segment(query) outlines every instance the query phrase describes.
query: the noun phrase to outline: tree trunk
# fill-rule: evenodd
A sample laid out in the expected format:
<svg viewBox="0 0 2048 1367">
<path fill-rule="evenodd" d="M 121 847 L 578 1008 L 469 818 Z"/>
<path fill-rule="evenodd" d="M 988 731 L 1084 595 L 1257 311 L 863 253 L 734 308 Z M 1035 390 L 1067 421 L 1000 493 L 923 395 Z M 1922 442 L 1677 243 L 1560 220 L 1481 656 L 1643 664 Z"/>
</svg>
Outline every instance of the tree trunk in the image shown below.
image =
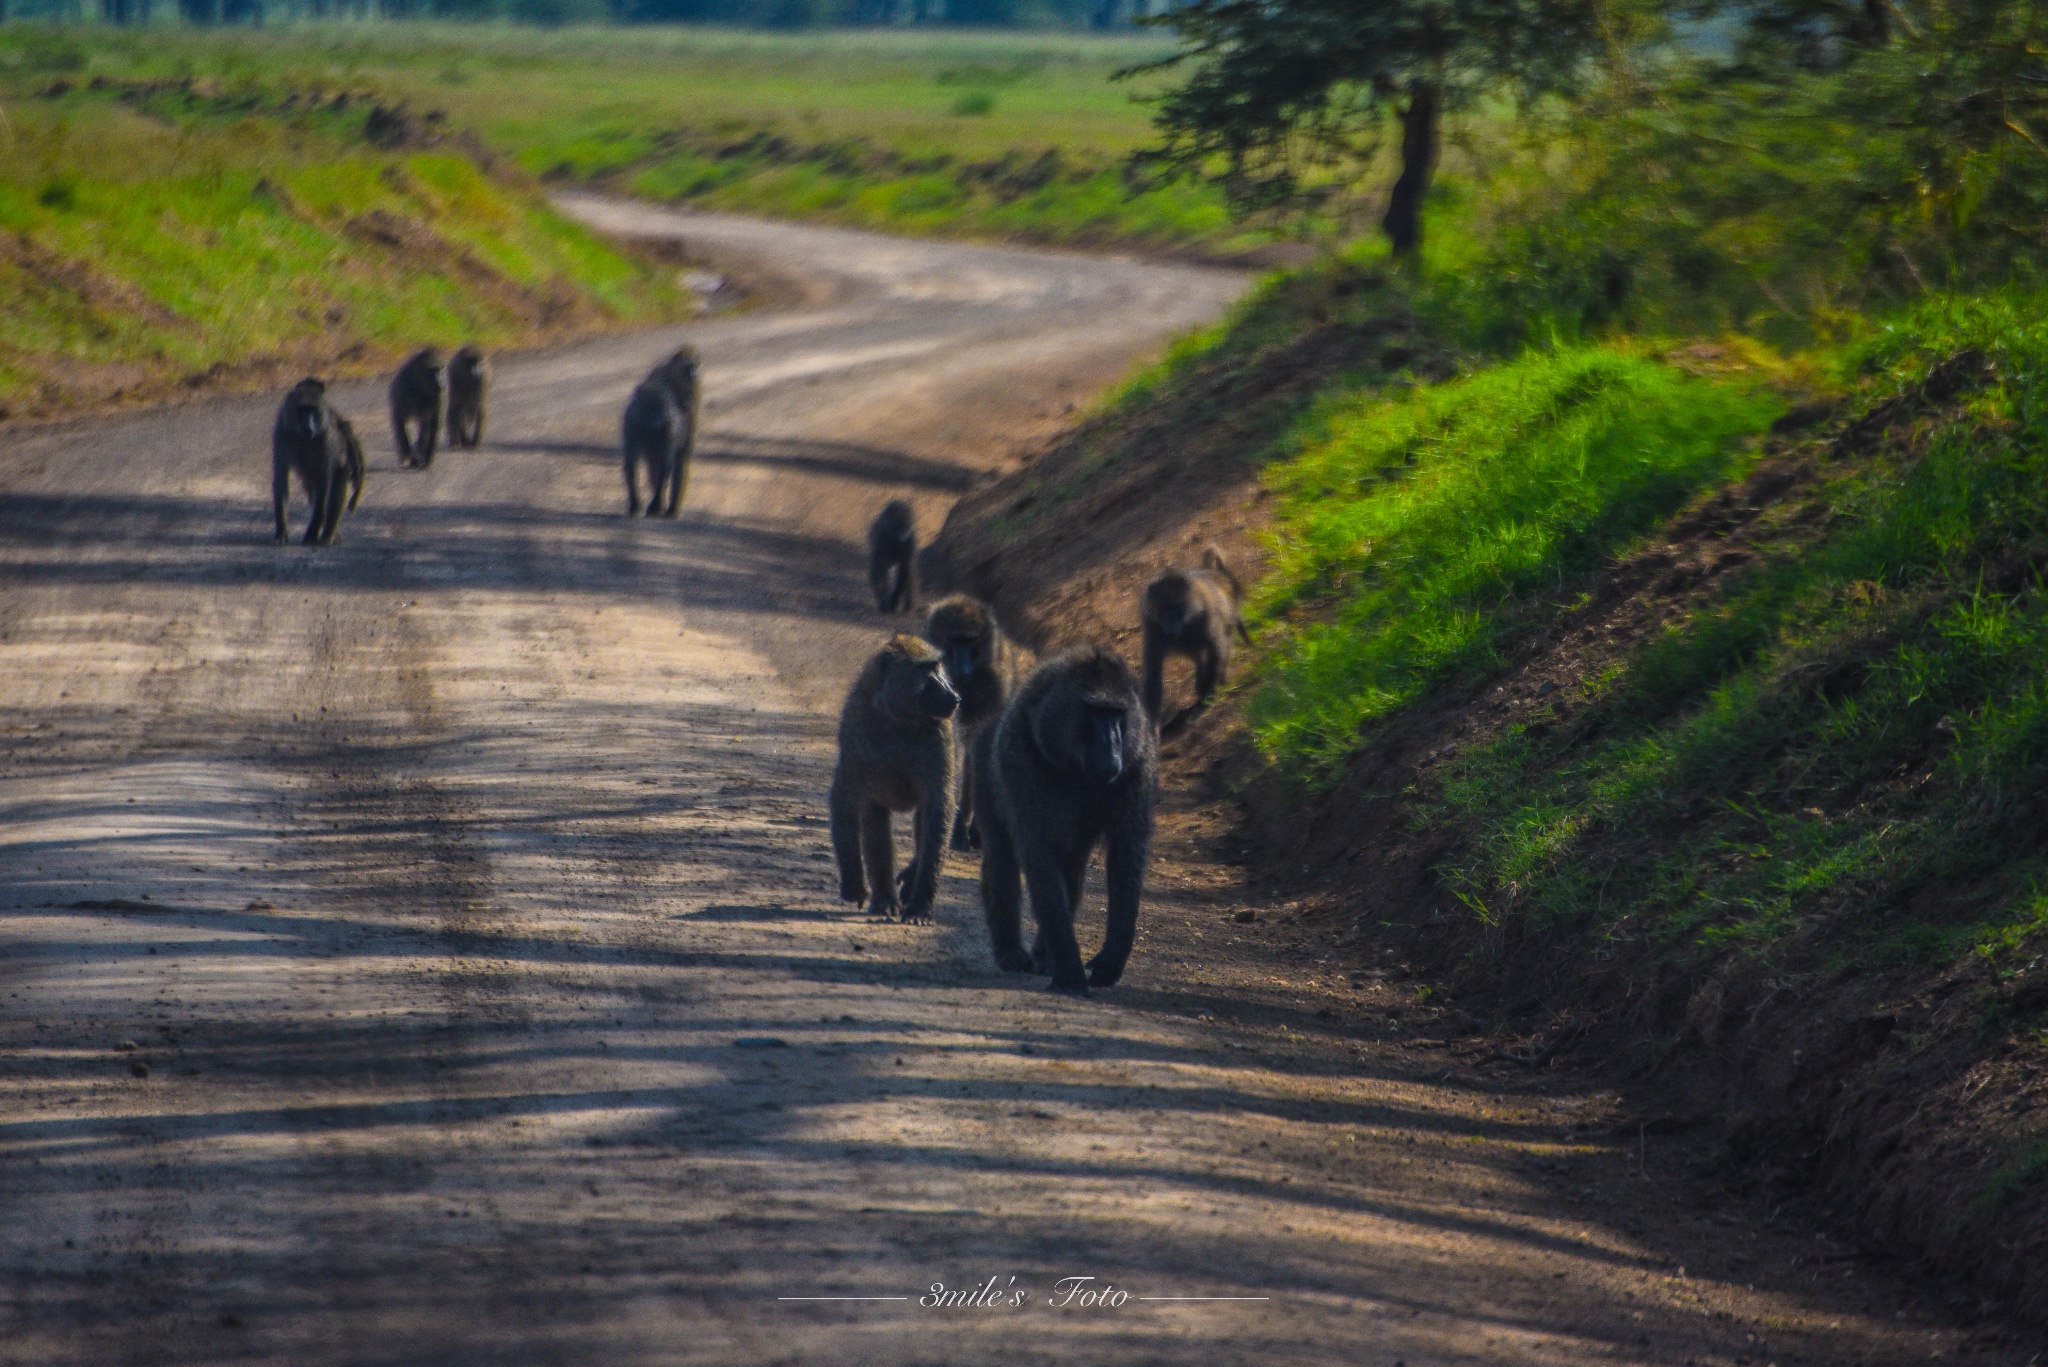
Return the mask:
<svg viewBox="0 0 2048 1367">
<path fill-rule="evenodd" d="M 1419 248 L 1422 240 L 1421 209 L 1440 151 L 1441 88 L 1434 83 L 1420 82 L 1411 89 L 1407 107 L 1402 111 L 1401 170 L 1392 190 L 1382 224 L 1397 258 L 1411 257 Z"/>
</svg>

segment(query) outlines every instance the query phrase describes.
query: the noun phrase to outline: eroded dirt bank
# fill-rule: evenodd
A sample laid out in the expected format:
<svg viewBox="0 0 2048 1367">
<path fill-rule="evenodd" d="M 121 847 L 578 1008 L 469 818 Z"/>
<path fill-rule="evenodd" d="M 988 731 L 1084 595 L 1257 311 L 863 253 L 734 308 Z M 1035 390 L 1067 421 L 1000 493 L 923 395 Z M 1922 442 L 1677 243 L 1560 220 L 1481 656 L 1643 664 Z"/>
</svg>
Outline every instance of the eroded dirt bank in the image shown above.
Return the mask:
<svg viewBox="0 0 2048 1367">
<path fill-rule="evenodd" d="M 834 901 L 822 808 L 837 691 L 880 630 L 860 579 L 859 538 L 875 506 L 907 492 L 933 529 L 947 506 L 1171 333 L 1215 315 L 1242 283 L 1218 272 L 885 239 L 585 203 L 604 225 L 772 259 L 822 283 L 808 306 L 505 360 L 486 447 L 402 474 L 376 434 L 366 502 L 328 552 L 268 544 L 265 399 L 11 433 L 0 448 L 0 983 L 0 1362 L 1241 1363 L 1917 1362 L 1966 1349 L 2027 1361 L 1924 1318 L 1903 1287 L 1747 1207 L 1692 1208 L 1670 1149 L 1633 1129 L 1611 1093 L 1445 1061 L 1397 982 L 1326 963 L 1198 840 L 1204 811 L 1178 798 L 1127 986 L 1081 1003 L 990 972 L 968 865 L 950 868 L 935 930 L 868 925 Z M 615 413 L 634 379 L 683 336 L 707 353 L 710 428 L 680 523 L 626 521 L 613 453 Z M 1114 1308 L 1046 1305 L 1060 1277 L 1090 1277 L 1134 1297 Z M 933 1283 L 969 1292 L 994 1277 L 1001 1306 L 922 1307 Z M 342 397 L 380 435 L 375 386 Z"/>
</svg>

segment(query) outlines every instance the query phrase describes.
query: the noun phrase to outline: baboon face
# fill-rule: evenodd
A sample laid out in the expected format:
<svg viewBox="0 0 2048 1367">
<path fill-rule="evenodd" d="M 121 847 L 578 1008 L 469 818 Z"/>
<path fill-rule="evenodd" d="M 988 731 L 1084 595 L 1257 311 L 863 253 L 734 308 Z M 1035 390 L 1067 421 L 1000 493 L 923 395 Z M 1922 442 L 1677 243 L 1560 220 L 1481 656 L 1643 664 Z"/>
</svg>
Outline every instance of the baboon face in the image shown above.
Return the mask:
<svg viewBox="0 0 2048 1367">
<path fill-rule="evenodd" d="M 1148 585 L 1146 590 L 1145 613 L 1167 636 L 1180 636 L 1186 631 L 1191 617 L 1196 616 L 1189 582 L 1185 576 L 1176 573 L 1163 575 Z"/>
<path fill-rule="evenodd" d="M 951 717 L 959 706 L 959 695 L 947 678 L 941 656 L 926 641 L 900 634 L 891 643 L 880 699 L 883 710 L 898 721 L 909 721 L 921 717 L 941 719 Z"/>
<path fill-rule="evenodd" d="M 295 386 L 287 400 L 288 411 L 283 426 L 289 431 L 309 442 L 320 440 L 327 432 L 327 415 L 324 401 L 325 385 L 320 380 L 306 379 Z"/>
<path fill-rule="evenodd" d="M 1142 698 L 1127 664 L 1113 652 L 1099 648 L 1090 656 L 1067 665 L 1069 685 L 1052 692 L 1036 704 L 1031 726 L 1035 745 L 1051 765 L 1096 786 L 1113 786 L 1133 768 L 1140 740 L 1132 728 L 1145 725 Z"/>
<path fill-rule="evenodd" d="M 437 370 L 441 369 L 444 363 L 442 356 L 438 348 L 430 346 L 422 349 L 418 354 L 418 359 L 422 368 Z"/>
<path fill-rule="evenodd" d="M 934 607 L 928 626 L 927 637 L 940 649 L 946 674 L 956 686 L 965 687 L 976 672 L 987 667 L 994 633 L 993 624 L 979 604 L 954 598 Z"/>
<path fill-rule="evenodd" d="M 1106 786 L 1114 783 L 1125 773 L 1126 711 L 1121 702 L 1089 697 L 1079 710 L 1081 722 L 1077 739 L 1083 773 L 1090 781 Z"/>
</svg>

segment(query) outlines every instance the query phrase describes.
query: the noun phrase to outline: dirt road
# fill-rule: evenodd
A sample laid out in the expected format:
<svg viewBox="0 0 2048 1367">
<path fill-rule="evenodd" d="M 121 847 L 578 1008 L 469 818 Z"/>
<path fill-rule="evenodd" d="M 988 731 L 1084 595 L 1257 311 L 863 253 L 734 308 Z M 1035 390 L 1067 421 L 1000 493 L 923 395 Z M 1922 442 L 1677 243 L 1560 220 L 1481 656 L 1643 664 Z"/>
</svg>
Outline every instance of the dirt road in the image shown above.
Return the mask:
<svg viewBox="0 0 2048 1367">
<path fill-rule="evenodd" d="M 502 361 L 486 448 L 397 471 L 373 386 L 340 393 L 373 441 L 369 493 L 332 550 L 269 544 L 266 400 L 238 400 L 0 435 L 0 1363 L 1411 1363 L 1916 1361 L 1960 1343 L 1838 1283 L 1853 1264 L 1764 1276 L 1813 1247 L 1750 1228 L 1711 1231 L 1712 1271 L 1559 1194 L 1552 1165 L 1593 1190 L 1648 1181 L 1656 1154 L 1571 1128 L 1607 1101 L 1442 1081 L 1399 1049 L 1316 1028 L 1300 996 L 1336 970 L 1274 958 L 1202 870 L 1163 863 L 1127 986 L 1075 1003 L 990 972 L 968 865 L 952 866 L 934 929 L 871 925 L 835 901 L 822 809 L 838 690 L 882 628 L 861 583 L 860 533 L 881 501 L 908 492 L 934 528 L 948 501 L 1176 331 L 1216 316 L 1243 281 L 1205 270 L 900 241 L 581 202 L 606 227 L 671 233 L 807 283 L 807 305 Z M 709 428 L 681 522 L 627 521 L 614 453 L 616 413 L 635 378 L 685 336 L 708 356 Z"/>
</svg>

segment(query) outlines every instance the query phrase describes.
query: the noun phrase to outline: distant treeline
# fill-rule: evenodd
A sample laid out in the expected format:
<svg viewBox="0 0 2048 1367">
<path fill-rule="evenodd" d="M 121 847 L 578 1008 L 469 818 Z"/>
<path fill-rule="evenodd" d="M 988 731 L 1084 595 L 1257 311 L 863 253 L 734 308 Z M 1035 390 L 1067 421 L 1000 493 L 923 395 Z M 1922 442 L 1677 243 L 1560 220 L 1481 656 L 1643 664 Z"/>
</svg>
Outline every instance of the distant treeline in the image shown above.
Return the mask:
<svg viewBox="0 0 2048 1367">
<path fill-rule="evenodd" d="M 1116 28 L 1170 7 L 1175 0 L 160 0 L 0 0 L 0 20 L 93 21 L 132 26 L 175 17 L 196 25 L 252 24 L 297 18 L 379 20 L 508 20 L 546 24 L 578 22 L 696 22 L 772 28 L 911 25 L 916 24 L 1043 28 Z"/>
</svg>

